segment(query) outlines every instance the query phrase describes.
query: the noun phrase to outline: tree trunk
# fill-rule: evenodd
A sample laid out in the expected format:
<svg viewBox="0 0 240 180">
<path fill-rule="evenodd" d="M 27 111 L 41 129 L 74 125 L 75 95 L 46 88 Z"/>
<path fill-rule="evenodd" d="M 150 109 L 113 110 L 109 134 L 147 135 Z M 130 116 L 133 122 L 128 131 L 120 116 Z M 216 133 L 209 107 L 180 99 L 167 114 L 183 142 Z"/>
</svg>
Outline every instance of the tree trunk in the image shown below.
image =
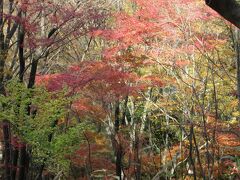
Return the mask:
<svg viewBox="0 0 240 180">
<path fill-rule="evenodd" d="M 6 121 L 4 121 L 3 124 L 3 129 L 4 145 L 4 172 L 5 170 L 4 174 L 4 178 L 5 180 L 9 180 L 11 179 L 10 170 L 11 155 L 10 152 L 10 126 L 8 122 Z"/>
<path fill-rule="evenodd" d="M 126 125 L 126 121 L 127 111 L 128 97 L 129 96 L 126 96 L 124 102 L 123 109 L 123 113 L 121 123 L 124 127 Z"/>
<path fill-rule="evenodd" d="M 123 151 L 121 143 L 121 139 L 120 141 L 118 134 L 119 135 L 120 118 L 120 113 L 119 100 L 117 100 L 115 106 L 115 125 L 114 123 L 115 129 L 115 135 L 114 139 L 116 159 L 116 164 L 115 162 L 116 168 L 116 175 L 120 178 L 118 179 L 122 180 L 122 161 Z"/>
<path fill-rule="evenodd" d="M 193 168 L 189 170 L 189 172 L 192 171 L 191 174 L 192 172 L 193 176 L 194 180 L 197 180 L 196 173 L 196 171 L 194 158 L 193 154 L 194 156 L 193 147 L 193 135 L 194 131 L 193 126 L 192 124 L 190 128 L 189 141 L 189 147 L 190 145 L 189 150 L 189 154 L 190 168 Z"/>
<path fill-rule="evenodd" d="M 11 175 L 11 180 L 15 180 L 16 176 L 17 169 L 18 165 L 17 165 L 19 153 L 18 147 L 16 146 L 11 148 L 12 159 L 11 164 L 12 162 Z"/>
<path fill-rule="evenodd" d="M 120 180 L 124 179 L 122 177 L 122 156 L 123 152 L 121 144 L 118 144 L 116 152 L 116 174 L 119 178 L 119 180 Z"/>
<path fill-rule="evenodd" d="M 4 23 L 3 16 L 0 16 L 0 94 L 4 94 L 4 82 L 3 84 L 4 76 L 4 71 L 5 63 L 4 42 L 4 33 L 3 29 Z M 3 4 L 4 4 L 3 0 L 0 0 L 0 14 L 3 14 Z"/>
<path fill-rule="evenodd" d="M 236 76 L 237 80 L 237 90 L 238 106 L 238 110 L 240 110 L 240 46 L 239 42 L 240 38 L 240 33 L 238 29 L 236 29 L 235 34 L 235 43 L 236 59 L 236 66 L 237 72 Z M 237 119 L 240 120 L 240 118 Z"/>
<path fill-rule="evenodd" d="M 134 148 L 134 152 L 135 158 L 134 156 L 135 162 L 135 176 L 136 180 L 140 180 L 141 178 L 141 163 L 139 151 L 140 147 L 139 137 L 138 130 L 135 131 L 135 137 Z"/>
<path fill-rule="evenodd" d="M 19 64 L 19 78 L 20 82 L 23 82 L 24 74 L 25 70 L 25 66 L 24 51 L 24 47 L 23 49 L 24 43 L 24 30 L 22 26 L 19 27 L 18 38 L 18 48 Z"/>
<path fill-rule="evenodd" d="M 114 122 L 115 130 L 116 135 L 118 131 L 119 131 L 120 121 L 120 113 L 119 100 L 117 100 L 115 106 L 115 124 Z"/>
<path fill-rule="evenodd" d="M 27 155 L 26 146 L 25 144 L 22 144 L 20 148 L 20 152 L 19 156 L 20 154 L 19 161 L 19 173 L 18 180 L 25 180 L 26 178 L 27 171 L 28 167 L 28 159 Z"/>
<path fill-rule="evenodd" d="M 32 64 L 29 80 L 28 87 L 29 88 L 33 88 L 33 87 L 35 83 L 36 74 L 37 70 L 38 63 L 38 59 L 34 59 L 33 57 Z"/>
</svg>

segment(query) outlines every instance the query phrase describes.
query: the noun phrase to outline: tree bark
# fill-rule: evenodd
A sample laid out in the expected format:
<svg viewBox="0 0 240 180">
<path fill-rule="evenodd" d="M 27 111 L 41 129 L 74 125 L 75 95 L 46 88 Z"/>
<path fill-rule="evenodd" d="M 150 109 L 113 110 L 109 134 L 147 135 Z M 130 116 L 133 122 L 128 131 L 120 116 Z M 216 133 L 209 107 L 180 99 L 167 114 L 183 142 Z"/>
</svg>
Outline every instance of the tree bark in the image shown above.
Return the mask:
<svg viewBox="0 0 240 180">
<path fill-rule="evenodd" d="M 135 168 L 135 179 L 137 180 L 141 180 L 141 166 L 140 151 L 139 153 L 140 148 L 140 144 L 138 130 L 135 130 L 135 135 L 134 150 L 134 154 L 135 158 L 134 156 L 135 166 L 134 164 Z"/>
<path fill-rule="evenodd" d="M 120 118 L 120 109 L 119 104 L 120 106 L 119 100 L 117 100 L 115 106 L 115 122 L 114 127 L 115 125 L 115 135 L 114 139 L 115 143 L 113 144 L 115 144 L 115 148 L 116 162 L 115 161 L 116 169 L 116 174 L 119 178 L 119 180 L 122 180 L 122 165 L 123 151 L 122 147 L 121 142 L 118 136 L 119 134 Z M 118 138 L 118 140 L 115 139 Z"/>
<path fill-rule="evenodd" d="M 3 124 L 3 128 L 4 144 L 4 172 L 5 170 L 4 174 L 4 178 L 5 180 L 9 180 L 11 179 L 10 172 L 10 167 L 11 163 L 10 165 L 11 160 L 10 151 L 10 127 L 8 122 L 6 121 L 4 121 Z"/>
<path fill-rule="evenodd" d="M 123 179 L 121 174 L 122 172 L 122 158 L 123 152 L 121 144 L 117 144 L 116 155 L 116 174 L 119 178 L 119 180 L 122 180 Z"/>
<path fill-rule="evenodd" d="M 20 157 L 19 162 L 19 173 L 18 180 L 25 180 L 26 178 L 27 171 L 28 167 L 28 156 L 27 158 L 28 154 L 27 156 L 26 146 L 27 145 L 23 144 L 22 145 L 20 148 L 20 154 L 18 155 L 20 155 L 19 159 Z"/>
<path fill-rule="evenodd" d="M 11 151 L 12 157 L 11 164 L 12 162 L 11 175 L 11 180 L 15 180 L 16 177 L 17 167 L 18 158 L 19 154 L 18 147 L 13 147 L 12 145 Z"/>
<path fill-rule="evenodd" d="M 115 128 L 115 132 L 116 134 L 119 130 L 120 122 L 120 109 L 119 104 L 120 106 L 119 100 L 117 100 L 115 106 L 115 125 L 114 123 Z"/>
<path fill-rule="evenodd" d="M 123 109 L 123 113 L 121 123 L 124 127 L 126 125 L 126 121 L 125 121 L 127 114 L 127 106 L 128 100 L 128 96 L 126 96 L 124 102 Z"/>
<path fill-rule="evenodd" d="M 19 78 L 20 82 L 23 82 L 24 74 L 25 70 L 25 66 L 24 51 L 24 35 L 25 37 L 24 32 L 24 30 L 22 26 L 19 27 L 18 38 L 18 47 L 19 51 L 18 49 L 19 63 Z"/>
<path fill-rule="evenodd" d="M 236 28 L 234 32 L 234 38 L 233 36 L 234 40 L 233 38 L 234 45 L 236 56 L 236 68 L 237 72 L 236 73 L 237 86 L 237 90 L 238 106 L 238 110 L 240 110 L 240 43 L 239 45 L 240 37 L 240 30 Z M 238 121 L 240 121 L 240 117 L 238 117 Z"/>
<path fill-rule="evenodd" d="M 28 88 L 33 88 L 34 84 L 35 84 L 36 72 L 37 72 L 38 60 L 33 58 L 32 67 L 31 68 L 30 75 L 29 79 Z"/>
<path fill-rule="evenodd" d="M 4 21 L 3 16 L 0 16 L 0 93 L 3 94 L 4 94 L 4 82 L 3 84 L 4 77 L 4 73 L 5 61 L 4 44 L 4 31 L 3 27 L 4 25 Z M 2 0 L 0 0 L 0 14 L 3 14 L 3 7 L 4 1 Z"/>
<path fill-rule="evenodd" d="M 193 178 L 195 180 L 197 180 L 196 172 L 195 163 L 193 155 L 194 154 L 193 149 L 193 133 L 194 131 L 193 126 L 192 124 L 190 128 L 189 141 L 190 146 L 189 149 L 189 156 L 190 166 L 191 164 L 190 168 L 192 168 Z"/>
</svg>

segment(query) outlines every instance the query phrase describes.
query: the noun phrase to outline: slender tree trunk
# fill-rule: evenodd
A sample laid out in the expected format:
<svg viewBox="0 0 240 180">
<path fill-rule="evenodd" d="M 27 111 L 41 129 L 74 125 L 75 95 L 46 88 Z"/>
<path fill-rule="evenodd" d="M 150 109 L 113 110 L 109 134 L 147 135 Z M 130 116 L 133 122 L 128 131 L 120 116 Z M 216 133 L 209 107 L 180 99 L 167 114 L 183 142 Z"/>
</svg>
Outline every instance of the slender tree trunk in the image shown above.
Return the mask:
<svg viewBox="0 0 240 180">
<path fill-rule="evenodd" d="M 129 96 L 126 96 L 124 101 L 123 110 L 122 120 L 121 123 L 123 126 L 127 124 L 126 123 L 127 109 L 128 97 Z"/>
<path fill-rule="evenodd" d="M 236 59 L 236 66 L 237 72 L 236 76 L 237 80 L 237 91 L 238 105 L 238 109 L 240 112 L 240 46 L 239 42 L 240 38 L 240 33 L 238 29 L 236 29 L 235 32 L 235 43 Z M 240 120 L 240 118 L 237 119 Z"/>
<path fill-rule="evenodd" d="M 20 82 L 23 82 L 24 74 L 25 70 L 25 66 L 24 51 L 24 30 L 22 26 L 19 27 L 18 38 L 18 47 L 19 51 L 18 49 L 19 63 L 19 78 Z"/>
<path fill-rule="evenodd" d="M 169 135 L 167 130 L 166 133 L 165 142 L 164 157 L 164 162 L 163 160 L 164 164 L 167 164 L 166 160 L 166 156 L 169 150 Z M 167 166 L 165 167 L 166 179 L 168 179 L 169 175 L 168 167 Z M 166 117 L 166 127 L 169 128 L 169 118 L 166 114 L 165 119 Z"/>
<path fill-rule="evenodd" d="M 30 70 L 30 75 L 29 79 L 28 88 L 33 88 L 34 84 L 35 84 L 36 72 L 37 72 L 38 60 L 34 58 L 33 57 L 31 71 Z"/>
<path fill-rule="evenodd" d="M 124 179 L 122 177 L 122 156 L 123 152 L 121 144 L 118 144 L 116 152 L 116 174 L 119 178 L 119 180 L 120 180 Z"/>
<path fill-rule="evenodd" d="M 5 21 L 3 16 L 4 12 L 4 0 L 0 0 L 0 94 L 5 95 L 4 81 L 5 77 L 4 75 L 5 67 L 5 63 L 8 53 L 9 48 L 9 44 L 11 39 L 15 33 L 18 26 L 19 25 L 15 22 L 13 26 L 9 17 L 9 19 L 10 20 Z M 3 148 L 4 152 L 4 156 L 3 160 L 5 165 L 5 179 L 6 179 L 10 178 L 11 170 L 11 146 L 10 141 L 11 137 L 10 136 L 10 123 L 6 120 L 2 123 L 0 123 L 0 126 L 2 126 L 2 130 L 4 135 L 4 140 L 3 138 L 4 146 Z M 9 0 L 9 4 L 8 11 L 9 16 L 13 13 L 13 0 Z M 4 32 L 4 28 L 5 26 L 7 30 L 6 36 L 5 38 Z M 7 26 L 6 24 L 4 25 L 7 21 Z M 17 156 L 13 153 L 15 157 Z"/>
<path fill-rule="evenodd" d="M 89 139 L 88 140 L 87 136 L 85 136 L 87 140 L 88 148 L 88 163 L 87 167 L 89 174 L 88 172 L 89 176 L 90 177 L 91 177 L 92 169 L 91 154 L 91 145 Z"/>
<path fill-rule="evenodd" d="M 5 168 L 4 176 L 4 180 L 10 180 L 11 178 L 10 170 L 11 164 L 10 147 L 10 143 L 11 145 L 10 141 L 11 137 L 10 132 L 10 126 L 8 122 L 6 121 L 4 121 L 3 124 L 3 128 L 4 144 L 4 170 Z"/>
<path fill-rule="evenodd" d="M 197 180 L 196 173 L 195 163 L 193 155 L 193 137 L 194 129 L 193 131 L 193 126 L 192 124 L 190 128 L 189 141 L 190 145 L 189 150 L 189 155 L 190 165 L 191 165 L 190 167 L 192 168 L 194 180 Z"/>
<path fill-rule="evenodd" d="M 116 175 L 120 178 L 118 179 L 122 180 L 122 159 L 123 151 L 121 143 L 118 137 L 120 122 L 120 106 L 119 108 L 120 104 L 118 99 L 115 104 L 115 124 L 114 122 L 115 131 L 115 145 L 116 143 L 115 147 L 116 161 L 115 166 L 116 164 Z M 118 139 L 117 141 L 116 139 L 117 137 Z"/>
<path fill-rule="evenodd" d="M 28 166 L 28 157 L 26 149 L 26 145 L 24 144 L 22 144 L 20 148 L 19 159 L 19 173 L 18 180 L 25 180 L 27 176 L 26 177 Z"/>
<path fill-rule="evenodd" d="M 114 123 L 115 128 L 115 132 L 118 133 L 119 129 L 120 121 L 120 109 L 119 105 L 120 107 L 119 100 L 117 100 L 115 106 L 115 125 Z"/>
<path fill-rule="evenodd" d="M 0 15 L 1 13 L 0 20 L 0 94 L 4 94 L 4 82 L 3 84 L 4 76 L 5 61 L 4 44 L 4 32 L 3 30 L 4 22 L 2 14 L 3 14 L 3 7 L 4 1 L 2 0 L 0 0 Z"/>
<path fill-rule="evenodd" d="M 202 164 L 200 154 L 197 143 L 195 135 L 193 128 L 192 127 L 191 134 L 192 132 L 192 137 L 196 151 L 196 154 L 198 162 L 200 169 L 200 170 L 202 177 L 203 180 L 206 180 L 206 178 L 204 170 L 202 166 Z"/>
<path fill-rule="evenodd" d="M 138 131 L 136 128 L 135 135 L 135 139 L 134 148 L 134 152 L 135 158 L 134 156 L 135 162 L 135 176 L 136 180 L 140 180 L 141 178 L 141 163 L 139 151 L 140 149 L 140 144 Z"/>
<path fill-rule="evenodd" d="M 16 176 L 17 168 L 18 168 L 17 164 L 19 153 L 18 147 L 12 147 L 12 163 L 11 176 L 11 180 L 15 180 Z"/>
<path fill-rule="evenodd" d="M 22 27 L 19 27 L 18 36 L 18 43 L 19 61 L 20 69 L 19 74 L 19 78 L 20 82 L 23 82 L 23 77 L 25 69 L 25 64 L 23 51 L 24 33 Z M 12 156 L 11 163 L 11 179 L 14 180 L 15 180 L 16 176 L 17 165 L 18 161 L 19 151 L 17 146 L 13 146 L 12 144 L 11 150 L 11 152 L 10 150 Z M 20 174 L 22 174 L 21 169 L 20 167 Z M 25 164 L 24 165 L 25 167 Z"/>
<path fill-rule="evenodd" d="M 213 131 L 212 136 L 212 144 L 211 142 L 212 150 L 212 165 L 211 174 L 213 174 L 215 170 L 214 169 L 216 153 L 217 144 L 216 139 L 216 133 L 218 120 L 219 116 L 218 107 L 217 90 L 215 79 L 214 71 L 214 67 L 212 65 L 211 69 L 213 89 L 213 100 L 215 107 L 215 119 Z"/>
</svg>

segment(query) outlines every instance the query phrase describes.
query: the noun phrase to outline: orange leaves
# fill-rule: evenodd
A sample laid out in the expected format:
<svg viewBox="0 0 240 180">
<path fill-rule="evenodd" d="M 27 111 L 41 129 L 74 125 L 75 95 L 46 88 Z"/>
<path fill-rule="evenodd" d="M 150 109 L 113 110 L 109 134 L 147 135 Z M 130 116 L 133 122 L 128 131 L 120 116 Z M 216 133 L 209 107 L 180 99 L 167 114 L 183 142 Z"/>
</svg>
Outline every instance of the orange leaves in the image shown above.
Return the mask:
<svg viewBox="0 0 240 180">
<path fill-rule="evenodd" d="M 240 142 L 239 133 L 240 129 L 237 127 L 231 127 L 231 125 L 226 122 L 219 120 L 216 119 L 215 115 L 211 114 L 208 114 L 206 124 L 208 132 L 209 132 L 211 135 L 213 131 L 216 131 L 216 140 L 218 144 L 219 145 L 223 147 L 236 147 L 240 146 Z"/>
<path fill-rule="evenodd" d="M 209 135 L 213 133 L 214 130 L 216 133 L 216 140 L 218 144 L 219 145 L 223 147 L 236 147 L 240 146 L 239 130 L 240 130 L 238 127 L 231 127 L 231 125 L 221 120 L 217 120 L 214 114 L 208 114 L 206 124 Z"/>
<path fill-rule="evenodd" d="M 148 82 L 149 86 L 163 87 L 161 86 L 163 86 L 163 82 L 161 78 L 157 75 L 149 75 L 144 77 L 143 76 L 142 81 L 146 81 L 147 84 Z"/>
<path fill-rule="evenodd" d="M 175 62 L 176 66 L 180 67 L 184 67 L 190 64 L 190 61 L 186 60 L 178 60 Z"/>
<path fill-rule="evenodd" d="M 190 142 L 184 141 L 182 145 L 180 147 L 180 144 L 176 144 L 171 147 L 166 153 L 166 161 L 173 161 L 175 158 L 176 162 L 182 161 L 186 158 L 187 158 L 189 153 L 189 149 L 188 144 Z"/>
<path fill-rule="evenodd" d="M 69 68 L 69 70 L 64 73 L 60 74 L 56 74 L 41 76 L 37 76 L 37 85 L 41 84 L 47 87 L 48 91 L 56 91 L 61 89 L 66 85 L 69 92 L 68 95 L 74 95 L 78 94 L 78 100 L 74 100 L 72 108 L 82 117 L 90 117 L 95 119 L 100 120 L 106 117 L 107 109 L 104 105 L 113 102 L 117 99 L 121 99 L 128 95 L 134 95 L 150 86 L 161 86 L 162 84 L 160 78 L 156 76 L 150 76 L 142 78 L 135 72 L 139 66 L 145 66 L 141 64 L 142 57 L 136 57 L 129 54 L 124 56 L 118 56 L 117 58 L 112 60 L 92 61 L 83 62 L 78 65 L 73 66 Z"/>
<path fill-rule="evenodd" d="M 216 134 L 217 138 L 217 141 L 220 146 L 236 147 L 240 146 L 240 139 L 238 135 L 231 132 L 220 132 Z"/>
<path fill-rule="evenodd" d="M 156 174 L 161 165 L 161 156 L 157 154 L 158 155 L 150 154 L 152 155 L 147 154 L 143 154 L 141 158 L 143 159 L 141 159 L 142 165 L 142 169 L 143 173 L 153 173 L 153 175 Z M 157 172 L 154 172 L 155 171 Z"/>
<path fill-rule="evenodd" d="M 49 86 L 51 82 L 55 79 L 59 79 L 57 78 L 61 75 L 59 74 L 48 74 L 46 75 L 36 75 L 36 82 L 35 82 L 37 86 L 39 85 L 43 85 L 47 87 Z"/>
<path fill-rule="evenodd" d="M 93 30 L 88 34 L 91 36 L 96 37 L 102 35 L 102 33 L 105 31 L 98 29 L 97 30 Z"/>
<path fill-rule="evenodd" d="M 95 118 L 95 120 L 101 119 L 105 118 L 106 114 L 106 113 L 103 108 L 99 105 L 97 104 L 93 104 L 93 103 L 92 99 L 88 98 L 82 98 L 77 101 L 73 103 L 73 108 L 75 112 L 77 112 L 80 117 L 91 117 Z"/>
<path fill-rule="evenodd" d="M 194 45 L 197 49 L 205 51 L 209 51 L 214 49 L 222 45 L 226 44 L 227 40 L 226 42 L 226 37 L 219 38 L 213 35 L 209 34 L 210 35 L 206 35 L 203 37 L 200 35 L 196 35 L 194 39 Z"/>
<path fill-rule="evenodd" d="M 147 58 L 143 56 L 135 56 L 130 53 L 125 53 L 124 55 L 118 56 L 114 59 L 110 60 L 94 61 L 81 62 L 79 65 L 71 66 L 67 72 L 61 74 L 57 74 L 41 76 L 37 76 L 37 84 L 43 84 L 51 91 L 62 89 L 66 84 L 71 94 L 80 93 L 87 98 L 84 99 L 83 99 L 82 103 L 78 103 L 78 107 L 77 109 L 83 112 L 86 107 L 84 101 L 88 98 L 88 101 L 100 101 L 105 102 L 114 101 L 115 98 L 119 98 L 124 97 L 127 95 L 135 94 L 137 91 L 142 90 L 152 85 L 157 86 L 162 86 L 160 78 L 156 76 L 150 76 L 142 78 L 140 74 L 139 76 L 136 72 L 138 68 L 145 67 L 149 64 L 150 67 L 149 62 L 143 64 Z"/>
<path fill-rule="evenodd" d="M 102 30 L 104 31 L 98 30 L 94 31 L 91 33 L 95 36 L 100 36 L 108 40 L 118 41 L 116 42 L 120 43 L 126 47 L 132 45 L 138 44 L 144 42 L 144 38 L 152 36 L 159 31 L 160 26 L 156 23 L 143 20 L 140 19 L 136 16 L 130 16 L 122 13 L 118 13 L 120 14 L 115 15 L 116 21 L 116 29 L 110 30 Z"/>
<path fill-rule="evenodd" d="M 74 164 L 75 166 L 83 168 L 90 168 L 91 170 L 92 171 L 105 169 L 106 171 L 110 171 L 110 172 L 114 171 L 115 166 L 114 165 L 111 161 L 111 160 L 106 157 L 110 156 L 111 150 L 110 152 L 109 144 L 108 140 L 102 135 L 91 131 L 88 131 L 84 133 L 84 134 L 86 142 L 80 145 L 79 149 L 71 156 L 71 160 Z"/>
</svg>

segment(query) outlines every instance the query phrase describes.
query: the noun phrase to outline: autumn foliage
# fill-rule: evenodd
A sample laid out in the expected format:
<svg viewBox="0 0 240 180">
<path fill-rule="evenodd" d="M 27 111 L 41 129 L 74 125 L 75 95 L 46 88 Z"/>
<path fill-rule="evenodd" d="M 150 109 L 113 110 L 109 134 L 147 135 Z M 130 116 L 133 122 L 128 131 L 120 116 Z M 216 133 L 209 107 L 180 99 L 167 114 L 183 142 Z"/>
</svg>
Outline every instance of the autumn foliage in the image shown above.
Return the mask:
<svg viewBox="0 0 240 180">
<path fill-rule="evenodd" d="M 11 114 L 6 123 L 14 134 L 5 133 L 11 154 L 11 163 L 17 167 L 25 153 L 27 158 L 25 162 L 28 166 L 25 171 L 25 177 L 36 178 L 95 179 L 201 179 L 239 178 L 239 129 L 239 102 L 236 76 L 238 72 L 235 61 L 239 39 L 230 25 L 225 23 L 216 12 L 205 6 L 203 1 L 195 0 L 134 0 L 113 4 L 107 2 L 102 4 L 95 1 L 59 4 L 53 1 L 40 2 L 34 1 L 21 1 L 17 4 L 20 14 L 3 15 L 9 22 L 16 22 L 25 34 L 24 42 L 16 48 L 24 48 L 26 64 L 30 66 L 37 62 L 32 86 L 25 87 L 23 82 L 31 80 L 32 71 L 27 69 L 24 63 L 20 84 L 12 82 L 6 84 L 5 96 L 1 96 L 3 113 L 0 118 L 6 120 L 7 114 Z M 14 171 L 10 168 L 9 173 L 19 177 L 21 170 Z"/>
</svg>

